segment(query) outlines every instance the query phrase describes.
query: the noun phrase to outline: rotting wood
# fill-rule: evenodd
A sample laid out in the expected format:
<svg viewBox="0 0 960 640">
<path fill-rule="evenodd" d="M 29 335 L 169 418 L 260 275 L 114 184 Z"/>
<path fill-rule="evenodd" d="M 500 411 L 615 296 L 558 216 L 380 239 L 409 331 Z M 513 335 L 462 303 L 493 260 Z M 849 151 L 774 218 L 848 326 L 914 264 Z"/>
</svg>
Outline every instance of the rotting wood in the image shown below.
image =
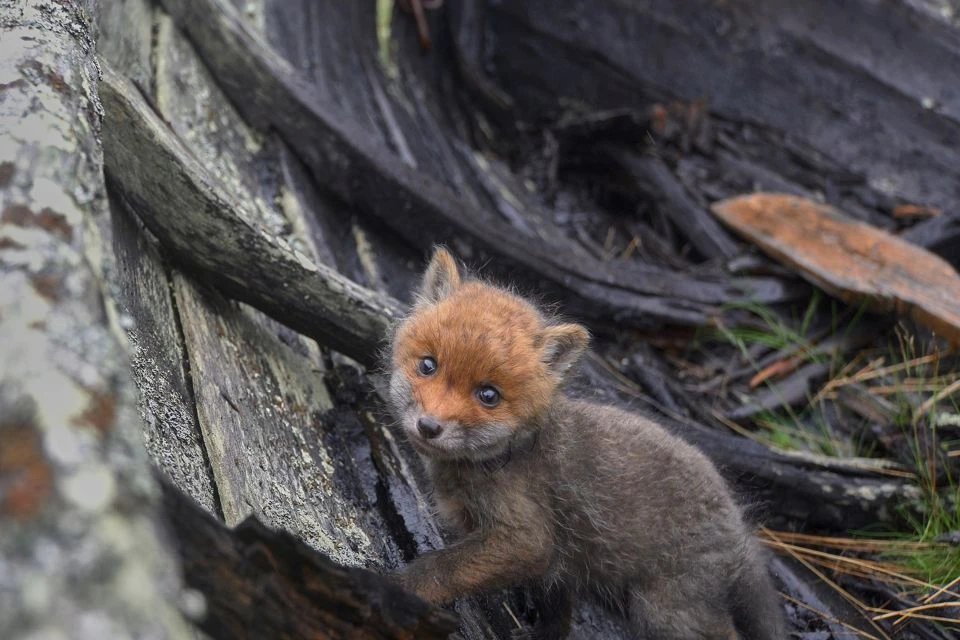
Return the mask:
<svg viewBox="0 0 960 640">
<path fill-rule="evenodd" d="M 375 489 L 379 479 L 355 426 L 343 424 L 334 428 L 326 417 L 334 408 L 322 376 L 329 358 L 310 340 L 246 305 L 227 302 L 220 293 L 191 280 L 187 274 L 175 272 L 172 286 L 190 361 L 196 408 L 227 524 L 233 526 L 252 513 L 268 526 L 285 530 L 344 564 L 389 569 L 401 564 L 396 531 L 385 520 L 387 505 L 381 504 Z M 245 210 L 268 235 L 278 235 L 316 260 L 311 243 L 295 233 L 304 226 L 288 223 L 276 206 L 278 172 L 263 172 L 259 164 L 279 161 L 274 148 L 244 123 L 212 80 L 186 38 L 160 10 L 157 33 L 157 111 L 181 139 L 190 141 L 190 151 L 209 168 L 213 179 L 238 200 L 255 205 Z M 296 207 L 282 213 L 296 214 Z"/>
<path fill-rule="evenodd" d="M 295 353 L 247 315 L 213 291 L 199 289 L 182 276 L 175 279 L 175 292 L 191 359 L 198 413 L 227 525 L 234 526 L 253 512 L 269 526 L 283 529 L 346 565 L 397 567 L 402 556 L 376 504 L 378 496 L 368 487 L 376 482 L 376 471 L 361 450 L 346 455 L 356 434 L 347 429 L 333 430 L 324 416 L 334 408 L 323 380 L 306 358 Z"/>
<path fill-rule="evenodd" d="M 128 199 L 145 223 L 180 263 L 198 271 L 231 295 L 262 310 L 295 329 L 366 364 L 375 363 L 378 344 L 401 311 L 396 304 L 353 283 L 329 267 L 316 262 L 255 226 L 241 204 L 223 191 L 128 82 L 105 67 L 101 93 L 110 124 L 104 131 L 107 179 Z"/>
<path fill-rule="evenodd" d="M 176 571 L 177 561 L 158 525 L 159 496 L 143 446 L 133 398 L 128 355 L 113 297 L 112 267 L 99 135 L 101 123 L 93 24 L 98 4 L 82 1 L 66 3 L 1 3 L 0 10 L 0 234 L 0 638 L 152 637 L 177 639 L 191 636 L 178 607 L 182 588 Z"/>
<path fill-rule="evenodd" d="M 138 408 L 143 421 L 143 438 L 150 457 L 167 475 L 211 513 L 219 513 L 214 484 L 197 420 L 191 383 L 184 365 L 186 353 L 171 295 L 170 282 L 156 247 L 151 245 L 138 228 L 131 212 L 127 211 L 119 198 L 112 198 L 110 203 L 114 234 L 113 251 L 117 262 L 118 306 L 132 321 L 126 332 L 131 344 L 133 380 L 138 389 Z"/>
<path fill-rule="evenodd" d="M 271 530 L 251 516 L 231 531 L 196 506 L 193 501 L 165 480 L 163 490 L 165 511 L 176 543 L 183 555 L 183 567 L 187 585 L 201 594 L 205 601 L 198 625 L 215 640 L 233 640 L 237 638 L 268 638 L 280 640 L 301 640 L 305 638 L 339 638 L 355 640 L 394 639 L 446 639 L 457 626 L 455 617 L 405 592 L 385 577 L 363 569 L 338 565 L 287 532 Z"/>
<path fill-rule="evenodd" d="M 433 242 L 452 237 L 468 239 L 477 249 L 496 256 L 503 269 L 519 267 L 515 276 L 541 283 L 569 299 L 568 307 L 583 316 L 602 320 L 614 315 L 619 322 L 646 326 L 660 322 L 705 325 L 720 305 L 740 300 L 772 302 L 788 299 L 796 293 L 776 280 L 750 277 L 732 282 L 683 274 L 649 264 L 604 264 L 550 229 L 538 229 L 536 242 L 486 209 L 456 200 L 455 195 L 427 174 L 404 163 L 336 110 L 327 99 L 245 27 L 231 7 L 221 0 L 164 0 L 163 5 L 188 34 L 221 86 L 251 123 L 276 128 L 309 166 L 318 182 L 351 206 L 382 221 L 408 242 L 426 251 Z"/>
<path fill-rule="evenodd" d="M 890 234 L 849 218 L 834 208 L 794 196 L 760 193 L 714 203 L 712 209 L 726 224 L 777 260 L 795 269 L 805 278 L 852 305 L 865 304 L 874 312 L 906 315 L 934 330 L 939 335 L 954 342 L 960 342 L 960 276 L 952 266 L 938 256 Z"/>
</svg>

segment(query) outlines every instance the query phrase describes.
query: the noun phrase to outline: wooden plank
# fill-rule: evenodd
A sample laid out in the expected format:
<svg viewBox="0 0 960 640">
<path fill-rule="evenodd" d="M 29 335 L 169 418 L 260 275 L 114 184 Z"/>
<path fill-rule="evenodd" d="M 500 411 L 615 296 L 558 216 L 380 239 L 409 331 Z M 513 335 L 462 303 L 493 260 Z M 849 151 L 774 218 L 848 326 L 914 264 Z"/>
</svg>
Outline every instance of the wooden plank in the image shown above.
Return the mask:
<svg viewBox="0 0 960 640">
<path fill-rule="evenodd" d="M 148 241 L 146 231 L 141 228 L 121 196 L 114 192 L 110 196 L 111 227 L 118 288 L 118 305 L 128 320 L 124 324 L 130 342 L 134 384 L 138 390 L 137 406 L 143 422 L 145 444 L 153 462 L 179 486 L 213 514 L 219 512 L 211 473 L 204 449 L 186 367 L 186 354 L 171 296 L 171 282 L 156 243 Z M 149 0 L 127 0 L 104 5 L 98 17 L 99 32 L 98 49 L 101 56 L 115 69 L 134 81 L 145 95 L 152 95 L 154 83 L 150 54 L 155 11 Z"/>
<path fill-rule="evenodd" d="M 137 406 L 143 421 L 144 442 L 153 461 L 167 476 L 211 513 L 219 513 L 213 481 L 197 420 L 193 392 L 185 370 L 186 354 L 171 296 L 170 281 L 155 246 L 149 243 L 121 202 L 115 198 L 111 203 L 114 235 L 113 251 L 116 258 L 119 289 L 119 308 L 130 319 L 126 324 L 127 335 L 130 341 L 134 383 L 139 392 Z"/>
<path fill-rule="evenodd" d="M 97 40 L 98 54 L 114 68 L 136 84 L 145 95 L 152 98 L 154 89 L 154 75 L 151 62 L 152 32 L 155 14 L 155 9 L 150 0 L 125 0 L 118 2 L 102 2 L 97 18 L 99 36 Z"/>
<path fill-rule="evenodd" d="M 400 550 L 377 502 L 377 472 L 368 454 L 363 453 L 363 435 L 330 428 L 329 414 L 334 407 L 325 385 L 314 344 L 248 307 L 227 301 L 218 293 L 202 288 L 178 271 L 174 276 L 174 291 L 186 341 L 199 419 L 227 524 L 235 524 L 254 513 L 269 526 L 284 529 L 347 565 L 398 566 Z M 291 225 L 275 204 L 281 191 L 276 171 L 264 172 L 264 165 L 274 165 L 278 160 L 266 141 L 249 129 L 212 81 L 190 45 L 164 15 L 157 30 L 158 106 L 174 132 L 190 144 L 190 152 L 213 172 L 216 183 L 232 197 L 253 205 L 240 213 L 267 236 L 277 238 L 313 258 L 311 245 L 295 234 L 300 225 Z"/>
<path fill-rule="evenodd" d="M 294 353 L 259 322 L 211 290 L 202 290 L 187 279 L 176 275 L 175 290 L 190 356 L 199 416 L 227 524 L 233 527 L 252 513 L 268 525 L 288 531 L 342 563 L 353 565 L 397 565 L 401 556 L 375 503 L 376 496 L 361 489 L 377 478 L 366 480 L 360 474 L 369 472 L 362 457 L 355 461 L 345 440 L 349 434 L 332 431 L 324 417 L 334 406 L 320 374 L 308 360 Z"/>
<path fill-rule="evenodd" d="M 794 196 L 761 193 L 716 202 L 712 209 L 727 225 L 775 259 L 795 269 L 805 278 L 852 305 L 864 304 L 877 313 L 893 312 L 910 317 L 951 341 L 960 343 L 960 277 L 950 264 L 938 256 L 888 233 L 852 219 L 832 207 Z"/>
</svg>

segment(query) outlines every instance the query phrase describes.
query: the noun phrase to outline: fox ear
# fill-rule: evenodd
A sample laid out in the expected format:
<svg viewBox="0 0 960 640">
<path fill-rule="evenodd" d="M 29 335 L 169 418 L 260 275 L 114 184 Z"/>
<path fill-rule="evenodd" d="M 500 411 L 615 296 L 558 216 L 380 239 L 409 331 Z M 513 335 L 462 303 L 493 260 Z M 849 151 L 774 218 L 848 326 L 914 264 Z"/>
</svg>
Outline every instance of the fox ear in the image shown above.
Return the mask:
<svg viewBox="0 0 960 640">
<path fill-rule="evenodd" d="M 546 364 L 551 375 L 558 379 L 562 379 L 568 371 L 579 359 L 588 346 L 589 340 L 589 333 L 584 327 L 578 324 L 561 324 L 547 327 L 542 334 L 543 344 L 543 359 Z"/>
<path fill-rule="evenodd" d="M 431 304 L 441 301 L 450 295 L 460 286 L 461 280 L 456 262 L 452 255 L 444 247 L 438 247 L 435 251 L 431 260 L 426 270 L 419 290 L 417 294 L 418 303 L 425 304 Z"/>
</svg>

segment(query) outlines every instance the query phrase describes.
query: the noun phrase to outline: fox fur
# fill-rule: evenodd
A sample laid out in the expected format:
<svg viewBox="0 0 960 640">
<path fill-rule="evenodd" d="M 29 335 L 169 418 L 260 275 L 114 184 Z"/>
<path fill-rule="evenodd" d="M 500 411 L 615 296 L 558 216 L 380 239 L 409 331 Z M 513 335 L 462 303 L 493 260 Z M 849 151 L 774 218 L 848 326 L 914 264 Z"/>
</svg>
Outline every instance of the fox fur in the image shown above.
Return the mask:
<svg viewBox="0 0 960 640">
<path fill-rule="evenodd" d="M 783 640 L 782 611 L 763 555 L 723 479 L 704 455 L 644 416 L 567 397 L 561 383 L 588 346 L 589 334 L 581 325 L 558 322 L 525 299 L 505 289 L 463 276 L 450 252 L 438 248 L 427 269 L 412 312 L 398 327 L 392 341 L 389 403 L 396 419 L 425 464 L 442 521 L 458 536 L 454 545 L 416 558 L 397 577 L 406 587 L 433 603 L 444 603 L 468 594 L 520 584 L 534 584 L 564 603 L 571 597 L 599 597 L 622 611 L 639 638 L 662 640 Z M 548 635 L 565 635 L 568 617 L 553 611 L 556 620 Z"/>
</svg>

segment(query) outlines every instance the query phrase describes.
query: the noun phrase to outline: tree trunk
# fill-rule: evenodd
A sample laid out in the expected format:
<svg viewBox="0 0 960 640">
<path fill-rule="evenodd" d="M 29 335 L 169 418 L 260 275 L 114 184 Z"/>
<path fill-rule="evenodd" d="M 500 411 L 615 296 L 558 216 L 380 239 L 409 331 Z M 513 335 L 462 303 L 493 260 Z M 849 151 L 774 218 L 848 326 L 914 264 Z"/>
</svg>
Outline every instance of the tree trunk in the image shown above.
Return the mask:
<svg viewBox="0 0 960 640">
<path fill-rule="evenodd" d="M 99 136 L 102 114 L 98 93 L 99 72 L 94 56 L 92 21 L 95 3 L 24 2 L 0 1 L 0 123 L 0 367 L 0 638 L 49 637 L 75 638 L 112 637 L 189 638 L 189 628 L 178 609 L 181 589 L 177 561 L 158 526 L 159 495 L 142 443 L 141 423 L 135 412 L 128 353 L 110 287 L 111 256 Z"/>
</svg>

